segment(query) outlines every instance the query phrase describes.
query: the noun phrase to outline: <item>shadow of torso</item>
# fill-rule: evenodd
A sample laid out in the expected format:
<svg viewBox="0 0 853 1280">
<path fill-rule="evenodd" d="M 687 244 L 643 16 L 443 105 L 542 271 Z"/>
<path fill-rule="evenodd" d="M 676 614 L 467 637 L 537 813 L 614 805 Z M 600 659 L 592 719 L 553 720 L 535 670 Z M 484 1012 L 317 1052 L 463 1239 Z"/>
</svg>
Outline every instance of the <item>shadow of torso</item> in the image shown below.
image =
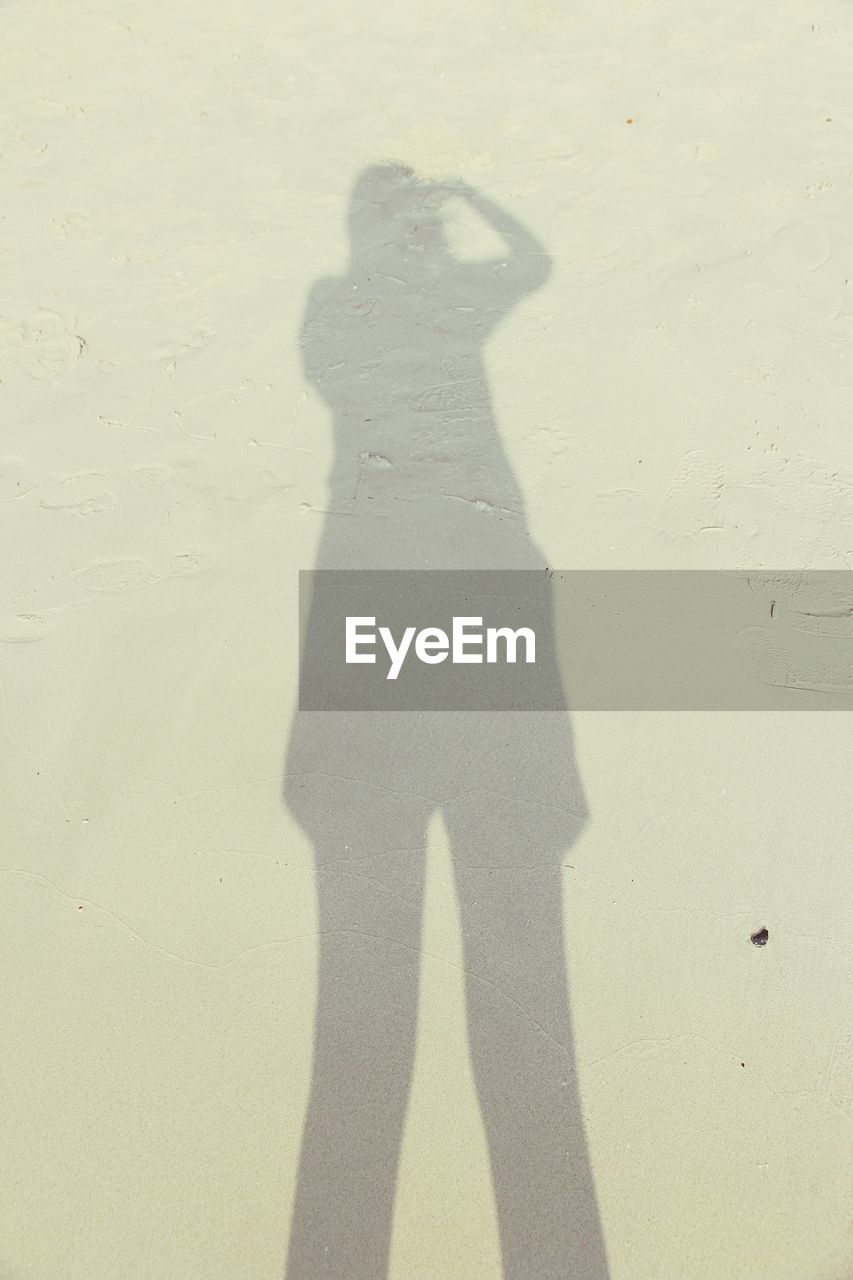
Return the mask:
<svg viewBox="0 0 853 1280">
<path fill-rule="evenodd" d="M 458 265 L 441 279 L 409 282 L 370 270 L 342 280 L 321 282 L 311 294 L 303 333 L 306 369 L 334 413 L 335 457 L 330 479 L 330 509 L 317 559 L 318 568 L 545 568 L 545 562 L 529 542 L 520 490 L 496 429 L 483 358 L 483 346 L 494 318 L 482 305 L 489 292 L 484 270 Z"/>
</svg>

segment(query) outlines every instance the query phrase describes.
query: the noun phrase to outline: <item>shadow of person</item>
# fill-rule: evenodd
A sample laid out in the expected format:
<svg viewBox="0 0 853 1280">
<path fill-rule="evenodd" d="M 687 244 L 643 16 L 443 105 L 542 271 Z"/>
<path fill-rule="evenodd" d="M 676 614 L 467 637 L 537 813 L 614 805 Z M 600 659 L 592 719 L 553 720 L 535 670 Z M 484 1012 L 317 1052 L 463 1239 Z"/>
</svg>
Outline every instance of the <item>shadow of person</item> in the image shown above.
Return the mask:
<svg viewBox="0 0 853 1280">
<path fill-rule="evenodd" d="M 566 712 L 459 712 L 296 712 L 285 767 L 284 801 L 314 848 L 319 926 L 319 969 L 312 1085 L 305 1121 L 286 1274 L 289 1280 L 379 1280 L 387 1274 L 396 1178 L 415 1048 L 427 825 L 439 813 L 450 841 L 460 916 L 470 1054 L 490 1158 L 505 1278 L 605 1280 L 608 1273 L 578 1094 L 568 993 L 562 911 L 562 865 L 587 818 Z M 335 445 L 328 504 L 316 564 L 317 569 L 546 569 L 545 559 L 529 538 L 520 490 L 495 424 L 482 350 L 489 334 L 513 306 L 547 279 L 550 259 L 528 231 L 499 206 L 468 186 L 427 184 L 403 166 L 376 166 L 359 177 L 350 205 L 351 262 L 346 277 L 318 281 L 308 299 L 302 334 L 303 368 L 333 413 Z M 463 196 L 507 243 L 505 260 L 471 263 L 452 257 L 445 240 L 441 205 L 451 196 Z M 310 613 L 302 645 L 312 645 Z"/>
</svg>

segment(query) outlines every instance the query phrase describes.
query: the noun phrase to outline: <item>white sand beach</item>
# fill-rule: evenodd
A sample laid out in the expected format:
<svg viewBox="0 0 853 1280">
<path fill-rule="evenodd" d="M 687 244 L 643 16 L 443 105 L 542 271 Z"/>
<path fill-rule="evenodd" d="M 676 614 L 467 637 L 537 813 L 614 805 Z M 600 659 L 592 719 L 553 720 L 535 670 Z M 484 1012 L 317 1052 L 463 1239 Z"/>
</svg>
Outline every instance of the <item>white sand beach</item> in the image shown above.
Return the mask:
<svg viewBox="0 0 853 1280">
<path fill-rule="evenodd" d="M 350 195 L 368 167 L 398 161 L 429 183 L 468 183 L 543 245 L 551 270 L 498 323 L 481 349 L 492 419 L 536 544 L 557 569 L 853 569 L 853 7 L 845 0 L 771 6 L 559 3 L 388 5 L 331 0 L 110 3 L 6 0 L 0 7 L 0 747 L 2 929 L 0 933 L 0 1277 L 4 1280 L 283 1280 L 296 1201 L 321 977 L 317 880 L 312 844 L 282 799 L 285 756 L 298 696 L 298 570 L 314 567 L 330 520 L 333 418 L 299 354 L 307 301 L 318 281 L 348 279 Z M 853 720 L 843 713 L 665 712 L 578 712 L 571 727 L 589 818 L 560 868 L 577 1087 L 610 1280 L 848 1280 L 853 1274 L 853 972 L 850 923 Z M 466 982 L 502 983 L 471 971 L 446 825 L 433 817 L 426 833 L 423 930 L 410 948 L 420 1003 L 388 1246 L 390 1280 L 497 1280 L 512 1274 L 498 1219 L 509 1220 L 466 1027 Z M 460 195 L 441 214 L 454 255 L 474 263 L 506 252 L 499 232 Z M 471 482 L 450 495 L 501 521 L 507 499 Z M 364 866 L 360 892 L 392 893 L 379 871 Z M 367 1277 L 354 1236 L 350 1280 Z"/>
</svg>

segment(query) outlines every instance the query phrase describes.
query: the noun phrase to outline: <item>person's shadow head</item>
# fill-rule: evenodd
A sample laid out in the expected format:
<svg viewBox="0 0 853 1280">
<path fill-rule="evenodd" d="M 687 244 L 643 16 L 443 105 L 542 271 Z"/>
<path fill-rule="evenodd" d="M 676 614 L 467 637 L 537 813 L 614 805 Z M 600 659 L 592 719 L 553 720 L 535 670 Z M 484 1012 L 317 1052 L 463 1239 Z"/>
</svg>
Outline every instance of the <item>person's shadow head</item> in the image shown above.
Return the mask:
<svg viewBox="0 0 853 1280">
<path fill-rule="evenodd" d="M 422 273 L 461 270 L 469 281 L 477 275 L 487 280 L 498 266 L 503 268 L 502 276 L 512 284 L 515 297 L 538 288 L 548 277 L 551 265 L 548 254 L 532 233 L 503 207 L 460 178 L 436 180 L 421 175 L 403 163 L 388 163 L 369 166 L 360 174 L 351 191 L 347 217 L 351 256 L 351 272 L 398 264 L 411 279 Z M 504 251 L 492 260 L 463 260 L 454 254 L 448 241 L 445 206 L 452 199 L 464 200 L 504 241 Z M 493 280 L 497 297 L 501 280 Z"/>
<path fill-rule="evenodd" d="M 373 264 L 395 260 L 415 271 L 443 258 L 448 260 L 444 265 L 453 265 L 441 213 L 442 205 L 454 192 L 451 184 L 438 185 L 421 179 L 413 170 L 402 164 L 371 165 L 358 178 L 351 194 L 348 215 L 352 267 L 368 269 Z"/>
</svg>

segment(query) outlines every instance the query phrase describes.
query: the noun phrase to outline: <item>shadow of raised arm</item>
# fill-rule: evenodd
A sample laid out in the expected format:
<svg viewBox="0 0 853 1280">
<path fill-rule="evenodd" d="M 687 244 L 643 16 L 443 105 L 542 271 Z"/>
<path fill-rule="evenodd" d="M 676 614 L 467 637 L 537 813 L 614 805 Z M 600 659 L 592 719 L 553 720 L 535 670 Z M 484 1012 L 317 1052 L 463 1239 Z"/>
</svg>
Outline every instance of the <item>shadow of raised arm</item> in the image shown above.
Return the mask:
<svg viewBox="0 0 853 1280">
<path fill-rule="evenodd" d="M 509 256 L 496 258 L 481 265 L 481 269 L 487 271 L 494 281 L 500 284 L 507 297 L 507 305 L 511 306 L 520 297 L 541 287 L 550 278 L 552 261 L 544 246 L 527 228 L 500 205 L 477 189 L 465 183 L 458 183 L 452 189 L 454 194 L 466 199 L 475 212 L 502 237 L 510 250 Z"/>
</svg>

